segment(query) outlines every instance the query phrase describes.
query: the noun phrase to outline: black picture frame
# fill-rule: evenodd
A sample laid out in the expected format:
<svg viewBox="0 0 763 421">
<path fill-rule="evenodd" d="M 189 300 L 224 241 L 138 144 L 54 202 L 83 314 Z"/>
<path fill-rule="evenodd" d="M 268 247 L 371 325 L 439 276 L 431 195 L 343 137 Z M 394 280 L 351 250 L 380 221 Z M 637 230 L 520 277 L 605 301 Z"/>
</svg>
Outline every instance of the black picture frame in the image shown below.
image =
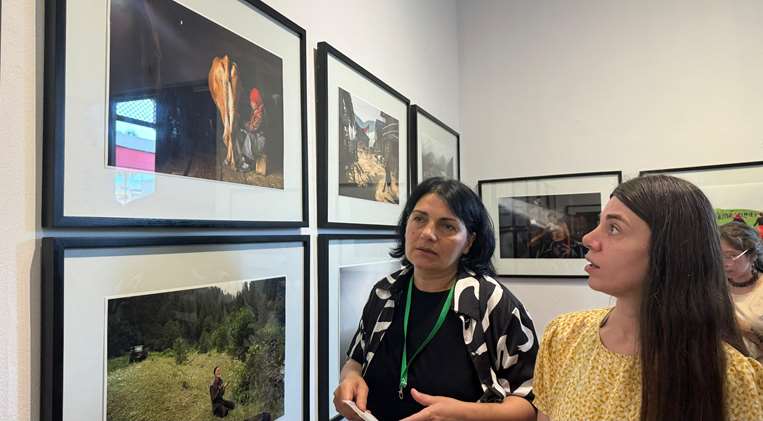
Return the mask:
<svg viewBox="0 0 763 421">
<path fill-rule="evenodd" d="M 114 166 L 100 165 L 96 161 L 114 156 L 113 151 L 102 154 L 93 152 L 92 169 L 104 177 L 77 176 L 79 181 L 66 184 L 67 175 L 80 173 L 78 162 L 87 162 L 87 157 L 67 162 L 67 151 L 74 156 L 81 155 L 70 151 L 86 136 L 76 131 L 93 125 L 81 124 L 76 120 L 88 118 L 105 128 L 89 139 L 100 148 L 108 149 L 112 132 L 107 114 L 114 109 L 109 103 L 109 96 L 94 93 L 99 83 L 79 87 L 73 82 L 79 96 L 84 93 L 102 99 L 96 105 L 104 113 L 84 116 L 73 110 L 83 109 L 65 89 L 70 77 L 77 77 L 78 71 L 67 72 L 67 63 L 76 64 L 77 51 L 88 50 L 88 46 L 74 45 L 88 37 L 75 31 L 92 31 L 103 38 L 103 31 L 81 29 L 79 24 L 67 21 L 67 16 L 75 16 L 84 6 L 77 0 L 45 0 L 44 105 L 43 140 L 42 225 L 47 228 L 92 227 L 187 227 L 210 228 L 272 228 L 308 226 L 307 123 L 306 70 L 306 30 L 260 0 L 224 0 L 267 24 L 270 31 L 282 33 L 287 40 L 288 60 L 288 89 L 291 101 L 286 110 L 290 120 L 298 124 L 291 124 L 283 146 L 292 156 L 283 158 L 282 178 L 281 190 L 222 181 L 213 183 L 203 179 L 156 173 L 133 171 L 132 174 L 150 174 L 161 178 L 149 187 L 156 190 L 145 196 L 161 202 L 146 203 L 145 198 L 131 202 L 131 206 L 115 203 L 118 188 L 128 192 L 134 189 L 129 185 L 119 188 Z M 264 202 L 278 206 L 283 212 L 268 211 L 252 204 Z M 99 62 L 93 67 L 104 69 L 100 77 L 108 84 L 108 66 Z M 110 176 L 114 181 L 112 198 L 107 193 Z M 95 179 L 97 184 L 101 188 L 91 188 L 87 181 Z M 179 194 L 175 186 L 183 186 Z M 198 198 L 211 197 L 207 202 Z M 76 140 L 66 138 L 76 134 Z M 82 208 L 73 209 L 67 208 L 75 205 Z M 208 18 L 199 12 L 198 17 Z M 220 202 L 226 206 L 221 211 Z"/>
<path fill-rule="evenodd" d="M 763 185 L 763 161 L 750 161 L 746 162 L 731 163 L 646 170 L 640 170 L 639 176 L 662 174 L 670 175 L 690 181 L 702 190 L 711 202 L 716 212 L 716 222 L 721 225 L 731 221 L 735 218 L 741 218 L 749 225 L 758 227 L 763 237 L 763 230 L 760 226 L 759 218 L 763 218 L 763 199 L 760 193 L 760 189 Z"/>
<path fill-rule="evenodd" d="M 301 323 L 301 332 L 294 337 L 301 341 L 298 347 L 302 355 L 299 359 L 301 378 L 290 383 L 292 388 L 298 388 L 302 395 L 299 403 L 302 413 L 293 419 L 310 420 L 310 325 L 312 318 L 310 312 L 310 236 L 294 235 L 278 236 L 181 236 L 150 238 L 144 237 L 116 237 L 112 238 L 76 237 L 47 237 L 42 239 L 41 338 L 41 381 L 40 394 L 41 420 L 60 421 L 64 418 L 64 390 L 65 376 L 67 354 L 65 308 L 67 294 L 87 294 L 90 290 L 81 288 L 67 288 L 67 262 L 87 256 L 82 253 L 99 253 L 98 258 L 115 256 L 122 258 L 139 255 L 160 257 L 166 247 L 168 255 L 190 253 L 194 257 L 184 257 L 196 261 L 203 252 L 227 252 L 234 253 L 249 252 L 258 247 L 269 254 L 261 260 L 273 259 L 272 255 L 298 255 L 301 250 L 300 263 L 290 262 L 292 268 L 301 263 L 302 277 L 292 285 L 286 280 L 286 290 L 302 287 L 301 294 L 295 294 L 301 302 L 292 306 L 291 311 L 297 310 L 302 312 L 301 317 L 292 318 L 292 323 Z M 105 383 L 101 390 L 103 395 L 99 416 L 106 417 L 106 391 Z M 87 342 L 86 334 L 77 333 L 77 342 Z M 190 289 L 209 285 L 196 280 L 197 284 L 188 284 Z M 69 310 L 69 314 L 81 315 L 84 310 L 78 306 L 75 310 Z M 85 328 L 79 325 L 67 327 L 85 333 Z M 75 269 L 70 269 L 73 280 L 80 281 Z M 88 396 L 89 402 L 101 402 L 94 396 Z M 92 285 L 103 285 L 99 277 Z M 146 271 L 146 267 L 135 267 L 137 271 Z M 280 267 L 274 269 L 280 273 L 287 273 Z M 288 300 L 285 305 L 288 318 L 289 306 Z M 146 251 L 157 251 L 153 255 Z M 102 370 L 99 375 L 106 377 Z"/>
<path fill-rule="evenodd" d="M 583 253 L 578 244 L 583 234 L 597 224 L 599 211 L 604 207 L 615 187 L 622 182 L 622 171 L 606 171 L 481 180 L 478 181 L 478 192 L 495 224 L 496 246 L 494 254 L 494 262 L 498 276 L 530 278 L 576 278 L 585 277 Z M 565 259 L 558 254 L 559 248 L 555 248 L 552 229 L 566 233 L 567 245 L 575 245 Z M 501 201 L 511 206 L 505 214 L 507 219 L 506 229 L 502 230 Z M 567 220 L 571 209 L 581 210 L 575 217 L 582 220 L 573 223 Z M 522 207 L 521 211 L 514 211 L 514 206 Z M 591 187 L 581 186 L 577 183 L 586 183 Z M 532 246 L 535 241 L 540 241 L 537 246 Z M 505 235 L 512 237 L 503 241 Z M 536 228 L 537 233 L 530 230 Z"/>
<path fill-rule="evenodd" d="M 326 42 L 319 42 L 316 56 L 316 111 L 318 199 L 318 227 L 326 228 L 391 229 L 395 227 L 410 190 L 409 165 L 408 107 L 410 100 Z M 387 116 L 386 123 L 393 116 L 391 125 L 397 125 L 397 146 L 391 149 L 397 151 L 391 171 L 384 169 L 384 173 L 397 189 L 397 193 L 390 187 L 398 203 L 385 203 L 372 199 L 365 199 L 341 193 L 342 189 L 353 190 L 348 187 L 340 187 L 339 172 L 339 114 L 332 105 L 338 104 L 341 93 L 351 98 L 357 98 L 367 104 L 369 95 L 395 104 L 392 110 L 374 105 L 369 105 L 377 112 Z M 352 187 L 362 194 L 369 193 L 373 188 L 356 184 Z M 345 84 L 353 84 L 364 87 L 358 92 L 345 91 Z M 358 162 L 358 141 L 354 141 L 353 151 L 355 162 Z M 329 93 L 329 84 L 340 89 L 335 96 L 333 88 Z M 366 149 L 371 150 L 370 140 Z M 358 126 L 352 122 L 353 129 Z M 353 108 L 352 113 L 357 117 Z M 332 133 L 336 135 L 336 142 Z"/>
<path fill-rule="evenodd" d="M 409 109 L 409 133 L 411 149 L 409 153 L 411 173 L 411 185 L 415 188 L 425 177 L 423 174 L 423 168 L 420 167 L 419 162 L 423 159 L 419 155 L 423 150 L 422 139 L 419 139 L 419 129 L 421 125 L 419 119 L 419 115 L 429 120 L 450 135 L 454 137 L 455 143 L 455 153 L 454 157 L 456 161 L 454 168 L 454 179 L 460 180 L 460 169 L 461 165 L 460 148 L 460 134 L 456 131 L 438 119 L 418 105 L 414 104 Z M 421 169 L 422 175 L 419 174 Z M 444 139 L 436 139 L 441 141 Z"/>
<path fill-rule="evenodd" d="M 339 301 L 332 293 L 332 285 L 337 287 L 334 277 L 337 267 L 330 265 L 330 258 L 335 257 L 330 254 L 330 245 L 337 242 L 347 242 L 346 247 L 353 249 L 352 257 L 345 257 L 352 263 L 362 262 L 363 256 L 358 256 L 357 246 L 359 242 L 365 242 L 371 251 L 380 248 L 385 248 L 384 244 L 395 245 L 398 238 L 395 234 L 320 234 L 318 238 L 318 362 L 318 420 L 323 421 L 344 419 L 339 415 L 334 415 L 334 410 L 330 400 L 332 381 L 334 375 L 338 376 L 338 371 L 334 372 L 329 368 L 333 366 L 332 361 L 337 354 L 329 352 L 336 337 L 332 333 L 339 334 L 329 327 L 336 317 L 331 317 L 331 311 L 339 312 Z M 369 290 L 364 295 L 357 297 L 357 304 L 362 306 L 368 298 Z M 378 260 L 380 251 L 377 250 L 372 260 Z M 380 279 L 369 279 L 371 285 Z M 339 357 L 345 352 L 339 348 Z M 373 243 L 378 243 L 376 248 Z"/>
</svg>

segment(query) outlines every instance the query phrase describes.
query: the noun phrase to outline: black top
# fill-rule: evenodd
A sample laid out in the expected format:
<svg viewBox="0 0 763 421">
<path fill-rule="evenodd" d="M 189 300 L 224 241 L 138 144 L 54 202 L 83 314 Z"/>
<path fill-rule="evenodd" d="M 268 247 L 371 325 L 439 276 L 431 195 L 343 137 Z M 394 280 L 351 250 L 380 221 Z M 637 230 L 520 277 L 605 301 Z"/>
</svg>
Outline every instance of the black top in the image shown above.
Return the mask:
<svg viewBox="0 0 763 421">
<path fill-rule="evenodd" d="M 464 344 L 463 335 L 463 325 L 460 319 L 453 311 L 449 312 L 439 332 L 414 360 L 409 368 L 408 386 L 404 392 L 404 399 L 400 400 L 398 394 L 403 343 L 403 324 L 405 305 L 405 294 L 396 307 L 391 324 L 384 337 L 365 374 L 365 379 L 369 388 L 367 407 L 379 421 L 396 421 L 411 415 L 423 409 L 410 395 L 410 388 L 415 388 L 421 392 L 437 396 L 445 396 L 464 401 L 477 402 L 483 393 L 476 370 Z M 412 296 L 407 353 L 409 358 L 423 341 L 435 324 L 448 291 L 430 293 L 421 291 L 414 287 Z"/>
</svg>

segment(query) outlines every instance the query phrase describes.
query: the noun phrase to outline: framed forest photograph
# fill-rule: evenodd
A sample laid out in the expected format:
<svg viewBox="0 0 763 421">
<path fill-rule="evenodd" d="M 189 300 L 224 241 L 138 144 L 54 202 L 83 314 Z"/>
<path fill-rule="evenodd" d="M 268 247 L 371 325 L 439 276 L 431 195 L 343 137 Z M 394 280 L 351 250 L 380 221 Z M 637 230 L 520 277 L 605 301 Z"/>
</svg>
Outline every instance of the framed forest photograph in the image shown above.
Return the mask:
<svg viewBox="0 0 763 421">
<path fill-rule="evenodd" d="M 318 160 L 318 209 L 319 227 L 393 228 L 405 204 L 409 189 L 408 170 L 408 99 L 327 43 L 318 43 L 316 64 Z"/>
<path fill-rule="evenodd" d="M 43 245 L 43 419 L 55 420 L 152 421 L 182 421 L 226 419 L 237 421 L 309 419 L 308 386 L 309 264 L 306 237 L 235 237 L 170 237 L 155 239 L 113 239 L 45 238 Z"/>
<path fill-rule="evenodd" d="M 597 226 L 601 210 L 606 204 L 612 191 L 620 184 L 622 178 L 621 171 L 569 174 L 486 180 L 478 181 L 479 193 L 496 227 L 496 247 L 494 262 L 498 274 L 502 276 L 545 277 L 584 277 L 585 255 L 588 251 L 582 242 L 582 237 Z"/>
<path fill-rule="evenodd" d="M 306 226 L 307 202 L 306 170 L 305 30 L 259 0 L 221 0 L 212 3 L 198 0 L 67 0 L 46 4 L 46 58 L 44 154 L 45 190 L 44 222 L 46 226 L 217 226 L 238 227 Z"/>
<path fill-rule="evenodd" d="M 428 178 L 435 177 L 442 177 L 460 180 L 460 134 L 417 105 L 411 105 L 409 115 L 410 131 L 412 187 Z"/>
<path fill-rule="evenodd" d="M 699 187 L 709 198 L 716 212 L 716 220 L 719 226 L 732 221 L 741 222 L 754 227 L 758 230 L 763 238 L 763 175 L 763 161 L 737 163 L 641 171 L 639 175 L 662 174 L 675 176 L 691 182 Z"/>
</svg>

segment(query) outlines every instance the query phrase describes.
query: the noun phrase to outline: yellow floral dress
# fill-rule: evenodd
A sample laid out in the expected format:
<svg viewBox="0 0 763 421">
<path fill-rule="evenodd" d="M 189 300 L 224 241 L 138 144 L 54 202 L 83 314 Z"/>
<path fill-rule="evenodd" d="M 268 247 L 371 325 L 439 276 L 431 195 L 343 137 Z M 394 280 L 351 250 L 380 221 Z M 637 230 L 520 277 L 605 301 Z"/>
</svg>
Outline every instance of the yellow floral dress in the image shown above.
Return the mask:
<svg viewBox="0 0 763 421">
<path fill-rule="evenodd" d="M 641 401 L 641 370 L 639 357 L 614 353 L 604 347 L 599 337 L 599 325 L 611 309 L 598 309 L 562 315 L 551 322 L 546 329 L 536 363 L 533 388 L 535 395 L 534 404 L 553 421 L 638 421 Z M 725 345 L 727 359 L 726 402 L 728 421 L 763 421 L 763 365 L 751 358 L 745 357 L 730 346 Z"/>
</svg>

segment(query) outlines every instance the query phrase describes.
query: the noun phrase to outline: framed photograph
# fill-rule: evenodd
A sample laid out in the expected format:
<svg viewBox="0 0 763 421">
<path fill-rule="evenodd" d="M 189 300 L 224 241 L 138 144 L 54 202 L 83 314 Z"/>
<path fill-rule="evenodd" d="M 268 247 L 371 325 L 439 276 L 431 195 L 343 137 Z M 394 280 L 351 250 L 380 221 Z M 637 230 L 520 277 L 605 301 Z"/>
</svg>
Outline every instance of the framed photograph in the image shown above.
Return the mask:
<svg viewBox="0 0 763 421">
<path fill-rule="evenodd" d="M 452 129 L 417 105 L 412 105 L 409 110 L 411 157 L 411 185 L 415 186 L 424 179 L 438 176 L 448 178 L 460 180 L 460 134 Z"/>
<path fill-rule="evenodd" d="M 309 420 L 309 237 L 303 236 L 257 237 L 244 236 L 113 238 L 43 238 L 41 419 L 53 421 L 91 420 L 96 421 L 172 421 L 225 419 L 230 420 Z"/>
<path fill-rule="evenodd" d="M 606 204 L 612 191 L 620 184 L 622 178 L 621 171 L 527 177 L 478 181 L 478 191 L 496 227 L 496 247 L 494 262 L 498 274 L 502 276 L 531 277 L 585 277 L 584 266 L 587 249 L 582 243 L 582 236 L 597 226 L 601 210 Z"/>
<path fill-rule="evenodd" d="M 641 171 L 639 175 L 660 174 L 667 174 L 687 180 L 698 186 L 707 196 L 715 209 L 717 223 L 721 225 L 734 220 L 756 227 L 763 237 L 763 176 L 763 161 L 740 163 Z"/>
<path fill-rule="evenodd" d="M 408 99 L 327 43 L 322 41 L 318 46 L 316 66 L 317 103 L 316 120 L 318 144 L 317 148 L 318 168 L 318 221 L 320 227 L 394 228 L 408 196 Z"/>
<path fill-rule="evenodd" d="M 46 0 L 44 139 L 43 224 L 47 227 L 124 226 L 253 227 L 307 227 L 306 31 L 259 0 L 163 0 Z"/>
<path fill-rule="evenodd" d="M 319 421 L 342 419 L 333 406 L 333 392 L 339 384 L 339 374 L 354 335 L 360 322 L 363 308 L 376 282 L 401 268 L 400 260 L 390 257 L 389 252 L 396 244 L 396 235 L 329 234 L 318 236 L 319 279 L 318 300 L 319 319 L 318 336 L 318 375 L 319 379 L 318 392 Z"/>
</svg>

